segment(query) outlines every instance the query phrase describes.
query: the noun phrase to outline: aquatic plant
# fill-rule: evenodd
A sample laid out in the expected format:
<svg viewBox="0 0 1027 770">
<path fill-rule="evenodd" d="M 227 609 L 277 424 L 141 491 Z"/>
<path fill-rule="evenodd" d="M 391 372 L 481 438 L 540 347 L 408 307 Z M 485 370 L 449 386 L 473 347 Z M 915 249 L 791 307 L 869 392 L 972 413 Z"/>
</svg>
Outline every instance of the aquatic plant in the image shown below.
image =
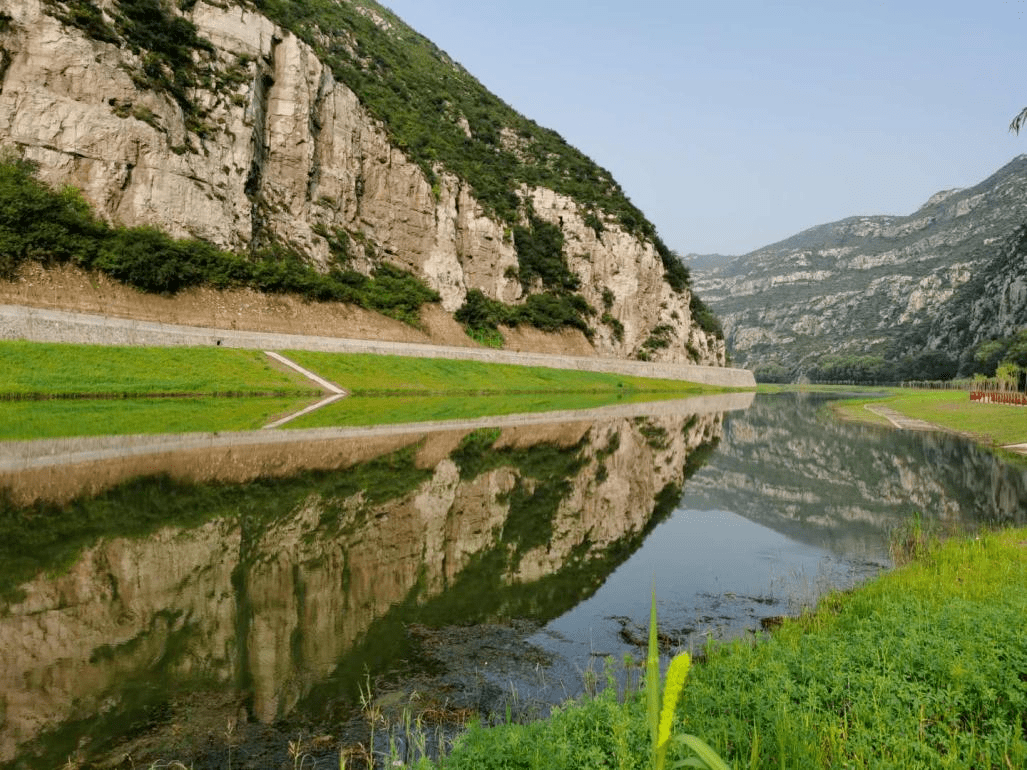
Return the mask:
<svg viewBox="0 0 1027 770">
<path fill-rule="evenodd" d="M 709 770 L 730 770 L 726 764 L 709 745 L 695 735 L 687 734 L 672 735 L 672 730 L 675 710 L 691 665 L 691 659 L 688 653 L 683 653 L 675 657 L 669 665 L 661 699 L 661 682 L 659 674 L 659 661 L 656 598 L 654 589 L 651 604 L 645 687 L 648 723 L 652 745 L 652 767 L 656 770 L 665 768 L 667 752 L 672 740 L 691 751 L 696 756 L 675 762 L 674 768 L 693 767 Z"/>
</svg>

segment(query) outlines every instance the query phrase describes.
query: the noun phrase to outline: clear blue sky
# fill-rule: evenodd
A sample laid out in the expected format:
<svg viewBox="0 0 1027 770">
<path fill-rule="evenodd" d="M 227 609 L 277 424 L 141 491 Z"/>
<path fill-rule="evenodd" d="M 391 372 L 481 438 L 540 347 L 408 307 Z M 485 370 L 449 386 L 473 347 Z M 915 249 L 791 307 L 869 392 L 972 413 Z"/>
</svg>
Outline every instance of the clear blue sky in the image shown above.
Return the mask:
<svg viewBox="0 0 1027 770">
<path fill-rule="evenodd" d="M 811 226 L 858 214 L 910 214 L 938 190 L 974 185 L 1027 149 L 1027 136 L 1007 133 L 1008 122 L 1027 104 L 1027 10 L 1024 3 L 992 0 L 755 2 L 665 0 L 383 0 L 389 8 L 458 61 L 499 97 L 533 120 L 556 131 L 614 174 L 629 196 L 656 225 L 667 245 L 681 252 L 741 254 Z"/>
</svg>

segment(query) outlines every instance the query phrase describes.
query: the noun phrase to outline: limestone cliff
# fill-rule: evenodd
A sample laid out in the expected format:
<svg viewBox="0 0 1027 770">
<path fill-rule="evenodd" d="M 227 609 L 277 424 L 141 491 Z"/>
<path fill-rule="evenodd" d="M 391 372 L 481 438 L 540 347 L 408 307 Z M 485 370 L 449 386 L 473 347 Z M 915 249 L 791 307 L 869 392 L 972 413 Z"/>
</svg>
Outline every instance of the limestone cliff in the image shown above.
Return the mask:
<svg viewBox="0 0 1027 770">
<path fill-rule="evenodd" d="M 121 225 L 153 225 L 177 236 L 192 236 L 241 252 L 272 241 L 290 245 L 324 268 L 340 260 L 365 274 L 383 261 L 408 269 L 440 293 L 445 311 L 455 312 L 472 288 L 506 303 L 523 303 L 526 294 L 542 289 L 518 280 L 518 253 L 509 221 L 483 202 L 472 185 L 440 163 L 430 168 L 400 148 L 386 124 L 372 115 L 351 88 L 337 78 L 311 45 L 246 4 L 181 3 L 187 10 L 149 3 L 193 48 L 183 52 L 180 40 L 163 55 L 143 33 L 132 3 L 116 1 L 0 0 L 0 142 L 36 162 L 45 181 L 79 188 L 102 216 Z M 725 362 L 724 340 L 695 322 L 690 287 L 672 287 L 665 276 L 668 263 L 662 243 L 613 214 L 564 193 L 514 180 L 510 191 L 520 212 L 560 228 L 564 238 L 563 257 L 578 281 L 578 292 L 596 312 L 587 319 L 596 353 L 718 365 Z M 308 37 L 325 51 L 359 49 L 361 40 L 314 31 Z M 503 134 L 505 145 L 517 149 L 517 135 Z"/>
</svg>

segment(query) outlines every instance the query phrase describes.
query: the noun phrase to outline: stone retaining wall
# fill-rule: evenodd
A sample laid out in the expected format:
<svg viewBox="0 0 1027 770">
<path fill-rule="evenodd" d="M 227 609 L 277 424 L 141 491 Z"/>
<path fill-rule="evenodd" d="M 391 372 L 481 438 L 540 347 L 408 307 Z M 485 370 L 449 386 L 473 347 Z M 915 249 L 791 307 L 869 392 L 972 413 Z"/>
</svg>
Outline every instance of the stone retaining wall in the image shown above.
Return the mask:
<svg viewBox="0 0 1027 770">
<path fill-rule="evenodd" d="M 434 345 L 204 328 L 10 305 L 0 305 L 0 339 L 19 339 L 43 342 L 64 342 L 103 345 L 165 346 L 215 346 L 272 350 L 310 350 L 345 353 L 365 353 L 413 357 L 442 358 L 589 371 L 678 380 L 723 387 L 756 388 L 752 372 L 743 369 L 638 361 L 593 357 L 580 357 Z"/>
</svg>

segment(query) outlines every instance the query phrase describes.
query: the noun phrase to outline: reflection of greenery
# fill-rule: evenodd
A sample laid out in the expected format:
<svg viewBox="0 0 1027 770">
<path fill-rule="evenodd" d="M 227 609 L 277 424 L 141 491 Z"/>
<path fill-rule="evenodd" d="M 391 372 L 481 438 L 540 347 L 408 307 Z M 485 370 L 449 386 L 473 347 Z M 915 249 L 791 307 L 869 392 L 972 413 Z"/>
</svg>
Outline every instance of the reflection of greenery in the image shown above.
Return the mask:
<svg viewBox="0 0 1027 770">
<path fill-rule="evenodd" d="M 592 595 L 618 566 L 634 554 L 655 527 L 671 515 L 681 498 L 681 486 L 669 482 L 654 497 L 651 516 L 639 531 L 628 532 L 602 549 L 593 549 L 587 538 L 569 553 L 557 570 L 534 581 L 516 581 L 507 577 L 524 545 L 521 532 L 504 527 L 499 538 L 490 549 L 475 554 L 443 593 L 425 598 L 423 585 L 416 586 L 402 603 L 396 605 L 374 622 L 357 646 L 341 658 L 331 679 L 315 689 L 307 698 L 307 706 L 316 709 L 317 704 L 337 700 L 341 693 L 355 700 L 358 695 L 356 683 L 390 669 L 396 660 L 411 660 L 413 652 L 406 626 L 420 623 L 434 628 L 492 622 L 516 617 L 544 622 L 559 616 Z M 583 444 L 563 449 L 553 446 L 509 451 L 505 461 L 491 459 L 497 450 L 490 449 L 495 440 L 491 432 L 481 431 L 469 434 L 451 457 L 462 469 L 473 469 L 473 476 L 503 466 L 525 467 L 525 473 L 545 475 L 545 459 L 561 453 L 563 468 L 570 468 L 582 461 Z M 685 463 L 685 481 L 703 462 Z M 554 474 L 549 481 L 555 488 L 562 480 Z"/>
<path fill-rule="evenodd" d="M 549 542 L 553 533 L 553 526 L 560 504 L 572 491 L 571 479 L 579 472 L 587 460 L 583 455 L 584 438 L 580 444 L 570 448 L 563 448 L 552 445 L 543 445 L 527 451 L 513 453 L 516 457 L 516 465 L 519 471 L 516 485 L 508 497 L 510 508 L 503 530 L 504 542 L 516 545 L 516 552 L 521 553 Z"/>
<path fill-rule="evenodd" d="M 174 398 L 170 399 L 51 400 L 45 401 L 0 401 L 0 440 L 13 440 L 87 436 L 256 430 L 268 423 L 272 416 L 297 411 L 311 399 L 219 398 Z"/>
<path fill-rule="evenodd" d="M 487 428 L 473 431 L 464 437 L 457 448 L 450 455 L 450 459 L 454 461 L 459 469 L 461 481 L 476 478 L 486 471 L 496 467 L 493 453 L 491 449 L 501 434 L 501 430 L 497 428 Z"/>
<path fill-rule="evenodd" d="M 667 430 L 661 426 L 654 423 L 648 418 L 641 417 L 635 419 L 635 425 L 651 449 L 658 450 L 666 449 L 669 445 L 669 438 Z"/>
<path fill-rule="evenodd" d="M 594 408 L 616 404 L 639 403 L 677 398 L 682 394 L 666 393 L 639 393 L 622 396 L 616 393 L 586 393 L 486 396 L 459 399 L 451 397 L 418 397 L 346 398 L 288 423 L 285 428 L 304 428 L 338 426 L 355 426 L 458 419 L 468 419 L 489 416 Z"/>
<path fill-rule="evenodd" d="M 80 709 L 75 712 L 82 715 L 41 733 L 29 747 L 20 746 L 17 767 L 51 768 L 68 766 L 68 758 L 77 756 L 83 745 L 88 744 L 90 752 L 99 752 L 112 748 L 120 737 L 128 733 L 145 731 L 166 721 L 169 716 L 169 699 L 215 683 L 211 672 L 196 669 L 192 657 L 196 628 L 190 623 L 181 623 L 163 613 L 156 613 L 151 626 L 117 650 L 102 647 L 98 654 L 116 661 L 124 654 L 131 654 L 131 649 L 150 643 L 158 644 L 163 653 L 144 668 L 122 667 L 109 691 L 94 694 L 94 703 L 117 704 L 112 708 Z"/>
<path fill-rule="evenodd" d="M 21 583 L 44 571 L 57 572 L 71 564 L 84 548 L 105 537 L 144 537 L 165 526 L 194 527 L 211 520 L 244 517 L 248 534 L 288 515 L 313 494 L 324 501 L 321 524 L 332 528 L 341 502 L 362 492 L 363 509 L 406 494 L 431 475 L 431 471 L 415 467 L 412 446 L 342 471 L 308 471 L 289 478 L 261 478 L 246 484 L 204 484 L 179 481 L 166 476 L 144 477 L 128 481 L 98 496 L 76 500 L 65 505 L 39 503 L 26 507 L 17 506 L 6 496 L 0 498 L 0 596 L 9 595 Z"/>
<path fill-rule="evenodd" d="M 503 529 L 503 541 L 516 547 L 516 553 L 521 553 L 549 542 L 552 534 L 552 528 L 560 503 L 571 491 L 570 480 L 578 474 L 587 461 L 584 450 L 587 439 L 583 439 L 574 446 L 564 447 L 553 444 L 536 445 L 529 448 L 493 447 L 500 432 L 486 430 L 470 433 L 450 456 L 460 469 L 461 478 L 475 478 L 488 471 L 501 467 L 510 467 L 517 470 L 515 487 L 506 495 L 510 508 Z"/>
<path fill-rule="evenodd" d="M 416 465 L 418 446 L 412 445 L 370 461 L 336 471 L 308 471 L 289 478 L 259 479 L 247 484 L 191 484 L 163 476 L 133 480 L 103 494 L 60 506 L 43 504 L 18 508 L 5 499 L 0 506 L 0 596 L 15 597 L 17 586 L 42 572 L 58 573 L 74 562 L 82 550 L 107 537 L 145 537 L 164 527 L 194 528 L 214 520 L 241 533 L 237 565 L 232 582 L 238 612 L 234 656 L 239 663 L 234 686 L 245 690 L 248 682 L 247 648 L 252 617 L 248 580 L 249 568 L 266 556 L 267 531 L 279 524 L 296 521 L 296 514 L 314 502 L 320 516 L 300 534 L 303 541 L 332 540 L 344 534 L 359 537 L 358 526 L 373 526 L 373 514 L 383 504 L 409 495 L 432 477 L 434 470 Z M 342 656 L 331 680 L 316 686 L 300 708 L 318 708 L 319 703 L 355 694 L 356 683 L 394 667 L 396 660 L 409 655 L 408 623 L 436 626 L 518 617 L 548 620 L 595 592 L 612 570 L 635 551 L 654 525 L 671 513 L 681 493 L 677 485 L 666 485 L 654 499 L 649 524 L 598 550 L 584 537 L 555 572 L 533 582 L 512 582 L 507 578 L 525 551 L 549 541 L 557 511 L 572 490 L 573 480 L 591 464 L 587 437 L 572 445 L 496 446 L 500 431 L 489 429 L 469 434 L 450 455 L 466 482 L 498 468 L 510 468 L 516 481 L 508 496 L 510 514 L 487 548 L 474 554 L 441 594 L 428 594 L 425 582 L 418 582 L 405 600 L 374 621 L 353 649 Z M 193 627 L 169 616 L 167 624 L 159 620 L 126 645 L 98 648 L 94 655 L 127 668 L 106 698 L 116 704 L 102 719 L 68 722 L 35 743 L 41 753 L 38 765 L 50 766 L 53 752 L 70 752 L 76 735 L 93 735 L 93 747 L 104 747 L 120 736 L 165 719 L 168 696 L 204 684 L 203 674 L 171 681 L 169 672 L 178 672 L 197 637 Z M 142 641 L 152 638 L 162 651 L 155 668 L 126 659 Z M 599 460 L 616 450 L 620 440 L 616 432 L 600 431 L 605 447 L 594 453 Z M 298 603 L 304 603 L 302 572 L 316 565 L 293 562 Z M 297 647 L 305 628 L 297 627 L 292 638 Z"/>
</svg>

